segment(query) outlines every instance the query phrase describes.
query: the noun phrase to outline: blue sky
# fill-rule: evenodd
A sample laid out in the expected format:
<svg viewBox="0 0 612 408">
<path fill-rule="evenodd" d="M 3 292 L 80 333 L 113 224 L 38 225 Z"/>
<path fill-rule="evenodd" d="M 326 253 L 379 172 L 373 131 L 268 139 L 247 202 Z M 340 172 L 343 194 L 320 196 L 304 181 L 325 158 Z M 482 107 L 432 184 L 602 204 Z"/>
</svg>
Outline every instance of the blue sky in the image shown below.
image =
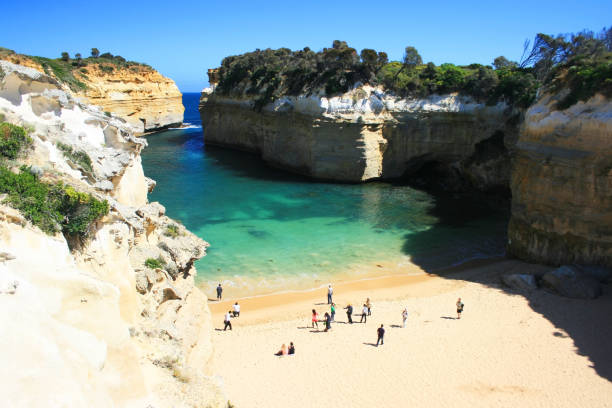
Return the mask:
<svg viewBox="0 0 612 408">
<path fill-rule="evenodd" d="M 207 84 L 206 69 L 218 66 L 223 57 L 256 49 L 287 47 L 295 50 L 308 46 L 315 50 L 330 46 L 334 39 L 344 40 L 358 50 L 369 48 L 388 52 L 390 59 L 400 59 L 406 45 L 416 46 L 425 62 L 465 64 L 476 62 L 489 65 L 496 56 L 503 55 L 514 60 L 519 60 L 525 38 L 531 39 L 539 32 L 553 34 L 574 32 L 589 29 L 596 31 L 612 24 L 612 1 L 551 1 L 547 0 L 483 1 L 359 1 L 224 1 L 122 1 L 108 0 L 97 2 L 55 0 L 51 1 L 8 1 L 4 3 L 0 27 L 0 45 L 24 54 L 58 57 L 62 51 L 87 55 L 93 47 L 133 60 L 147 63 L 176 81 L 182 92 L 198 92 Z"/>
</svg>

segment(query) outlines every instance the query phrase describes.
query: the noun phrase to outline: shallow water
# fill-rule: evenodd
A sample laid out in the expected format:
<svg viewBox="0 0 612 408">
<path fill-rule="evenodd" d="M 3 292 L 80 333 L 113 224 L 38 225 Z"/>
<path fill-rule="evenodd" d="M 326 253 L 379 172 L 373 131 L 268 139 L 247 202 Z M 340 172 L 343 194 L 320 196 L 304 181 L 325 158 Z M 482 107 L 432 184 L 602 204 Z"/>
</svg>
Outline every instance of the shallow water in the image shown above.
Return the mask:
<svg viewBox="0 0 612 408">
<path fill-rule="evenodd" d="M 148 136 L 149 145 L 143 153 L 143 164 L 146 175 L 157 181 L 157 187 L 149 198 L 165 205 L 169 216 L 179 220 L 190 230 L 210 243 L 207 256 L 196 262 L 199 283 L 210 295 L 217 283 L 222 281 L 233 297 L 318 286 L 332 280 L 388 274 L 407 271 L 406 265 L 412 262 L 428 271 L 476 257 L 486 257 L 503 253 L 507 215 L 503 212 L 493 211 L 480 202 L 454 197 L 439 198 L 404 185 L 376 182 L 357 185 L 318 183 L 268 167 L 256 156 L 247 153 L 208 146 L 204 146 L 197 105 L 198 94 L 186 94 L 183 101 L 186 107 L 185 121 L 191 124 L 192 128 L 168 130 Z"/>
</svg>

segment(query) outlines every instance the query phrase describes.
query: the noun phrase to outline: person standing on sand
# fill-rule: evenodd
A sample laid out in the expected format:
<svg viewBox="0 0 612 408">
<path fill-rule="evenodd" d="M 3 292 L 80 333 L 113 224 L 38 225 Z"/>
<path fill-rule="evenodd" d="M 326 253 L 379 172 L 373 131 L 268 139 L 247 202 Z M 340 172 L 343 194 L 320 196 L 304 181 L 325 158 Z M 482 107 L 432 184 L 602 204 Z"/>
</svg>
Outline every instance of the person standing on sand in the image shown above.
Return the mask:
<svg viewBox="0 0 612 408">
<path fill-rule="evenodd" d="M 361 318 L 360 323 L 362 322 L 367 323 L 367 318 L 368 308 L 366 304 L 363 305 L 363 306 Z"/>
<path fill-rule="evenodd" d="M 238 302 L 235 302 L 234 306 L 233 304 L 233 317 L 239 317 L 240 313 L 240 304 L 239 306 Z"/>
<path fill-rule="evenodd" d="M 408 316 L 408 312 L 406 307 L 402 312 L 402 327 L 404 328 L 406 327 L 406 323 Z"/>
<path fill-rule="evenodd" d="M 317 330 L 318 328 L 318 317 L 317 313 L 315 309 L 312 309 L 312 327 L 314 328 L 316 324 Z"/>
<path fill-rule="evenodd" d="M 221 285 L 221 283 L 219 283 L 218 287 L 216 289 L 217 296 L 217 300 L 220 301 L 222 297 L 222 293 L 223 289 Z"/>
<path fill-rule="evenodd" d="M 461 313 L 463 312 L 464 306 L 463 301 L 462 303 L 461 298 L 458 298 L 456 305 L 457 309 L 457 319 L 460 319 L 461 317 Z"/>
<path fill-rule="evenodd" d="M 335 311 L 336 313 L 335 307 L 335 303 L 332 303 L 330 308 L 331 316 L 331 321 L 333 322 L 335 319 Z"/>
<path fill-rule="evenodd" d="M 371 316 L 371 303 L 369 298 L 367 298 L 366 303 L 366 304 L 368 311 L 367 315 L 370 316 Z"/>
<path fill-rule="evenodd" d="M 384 339 L 385 329 L 383 328 L 383 324 L 381 324 L 381 325 L 377 330 L 377 341 L 376 346 L 378 346 L 379 342 L 382 346 L 384 343 Z"/>
<path fill-rule="evenodd" d="M 230 319 L 231 319 L 231 311 L 229 311 L 225 314 L 225 318 L 224 322 L 225 326 L 224 327 L 224 332 L 228 326 L 231 331 L 232 329 L 232 327 Z"/>
<path fill-rule="evenodd" d="M 344 309 L 348 310 L 347 311 L 348 322 L 351 324 L 353 323 L 352 318 L 353 308 L 351 304 L 349 303 Z"/>
<path fill-rule="evenodd" d="M 333 291 L 331 283 L 328 287 L 327 299 L 327 303 L 330 304 L 332 304 L 332 299 Z"/>
<path fill-rule="evenodd" d="M 331 316 L 326 312 L 324 316 L 325 322 L 325 329 L 324 331 L 326 332 L 331 329 Z"/>
</svg>

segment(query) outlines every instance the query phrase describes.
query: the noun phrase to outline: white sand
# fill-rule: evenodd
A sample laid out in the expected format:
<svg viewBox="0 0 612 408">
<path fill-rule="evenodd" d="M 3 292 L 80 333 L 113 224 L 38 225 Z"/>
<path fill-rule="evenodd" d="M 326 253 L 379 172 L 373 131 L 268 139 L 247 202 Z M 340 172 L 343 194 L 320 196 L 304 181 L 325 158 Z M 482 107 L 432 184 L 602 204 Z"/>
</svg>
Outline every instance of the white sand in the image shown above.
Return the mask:
<svg viewBox="0 0 612 408">
<path fill-rule="evenodd" d="M 238 407 L 369 407 L 511 407 L 612 407 L 612 383 L 609 375 L 612 371 L 612 295 L 607 287 L 604 296 L 594 301 L 581 301 L 562 298 L 539 290 L 529 296 L 511 293 L 496 283 L 500 272 L 524 269 L 530 266 L 514 261 L 500 261 L 486 265 L 479 265 L 457 272 L 446 278 L 423 275 L 420 280 L 409 282 L 401 278 L 337 285 L 333 300 L 343 307 L 350 300 L 358 314 L 367 295 L 373 300 L 373 310 L 367 324 L 346 324 L 346 314 L 339 306 L 331 332 L 316 331 L 310 328 L 310 309 L 316 308 L 321 317 L 327 310 L 325 289 L 298 295 L 289 294 L 241 300 L 242 316 L 233 321 L 234 331 L 213 331 L 214 353 L 212 371 L 222 378 L 227 397 Z M 217 327 L 223 328 L 221 311 L 229 309 L 231 301 L 210 304 Z M 297 351 L 295 356 L 276 357 L 272 354 L 293 340 Z M 386 329 L 384 346 L 375 347 L 376 329 L 382 322 Z M 459 296 L 466 303 L 462 320 L 456 320 L 455 303 Z M 392 327 L 401 324 L 401 310 L 408 307 L 409 316 L 407 328 Z"/>
</svg>

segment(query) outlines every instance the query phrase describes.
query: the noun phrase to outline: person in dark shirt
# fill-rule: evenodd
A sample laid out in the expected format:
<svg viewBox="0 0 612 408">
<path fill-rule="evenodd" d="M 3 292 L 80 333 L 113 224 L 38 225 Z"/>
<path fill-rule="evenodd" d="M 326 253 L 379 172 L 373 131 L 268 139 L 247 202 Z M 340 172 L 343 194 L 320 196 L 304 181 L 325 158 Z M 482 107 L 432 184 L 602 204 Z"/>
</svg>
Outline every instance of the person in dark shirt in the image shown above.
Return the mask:
<svg viewBox="0 0 612 408">
<path fill-rule="evenodd" d="M 353 308 L 351 304 L 348 304 L 344 309 L 348 310 L 347 311 L 348 322 L 352 324 L 353 323 L 352 318 Z"/>
<path fill-rule="evenodd" d="M 377 334 L 378 336 L 376 346 L 378 346 L 379 342 L 382 346 L 384 343 L 384 338 L 385 330 L 383 326 L 383 324 L 381 324 L 381 325 L 377 330 Z"/>
<path fill-rule="evenodd" d="M 223 289 L 221 285 L 221 283 L 220 282 L 217 288 L 216 287 L 217 296 L 217 300 L 220 301 L 222 297 L 222 293 Z"/>
<path fill-rule="evenodd" d="M 290 342 L 290 345 L 288 349 L 288 354 L 291 355 L 295 354 L 295 348 L 293 342 Z"/>
<path fill-rule="evenodd" d="M 325 324 L 325 330 L 323 331 L 327 332 L 330 328 L 331 330 L 331 316 L 326 312 L 324 316 Z"/>
</svg>

